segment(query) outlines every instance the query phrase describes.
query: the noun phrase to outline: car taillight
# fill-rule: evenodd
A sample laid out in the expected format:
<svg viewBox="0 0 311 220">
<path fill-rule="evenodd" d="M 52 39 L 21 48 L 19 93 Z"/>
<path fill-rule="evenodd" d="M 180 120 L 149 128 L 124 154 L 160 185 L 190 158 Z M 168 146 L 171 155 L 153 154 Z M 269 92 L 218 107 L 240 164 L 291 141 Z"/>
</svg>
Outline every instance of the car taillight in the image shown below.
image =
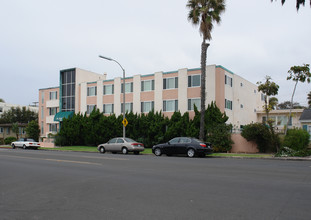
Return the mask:
<svg viewBox="0 0 311 220">
<path fill-rule="evenodd" d="M 36 145 L 41 145 L 39 143 Z"/>
<path fill-rule="evenodd" d="M 34 143 L 29 143 L 29 145 L 32 145 Z"/>
<path fill-rule="evenodd" d="M 143 147 L 145 145 L 138 143 L 132 143 L 131 145 L 137 146 L 140 147 L 140 146 Z"/>
<path fill-rule="evenodd" d="M 206 144 L 200 143 L 201 148 L 202 147 L 206 147 Z"/>
</svg>

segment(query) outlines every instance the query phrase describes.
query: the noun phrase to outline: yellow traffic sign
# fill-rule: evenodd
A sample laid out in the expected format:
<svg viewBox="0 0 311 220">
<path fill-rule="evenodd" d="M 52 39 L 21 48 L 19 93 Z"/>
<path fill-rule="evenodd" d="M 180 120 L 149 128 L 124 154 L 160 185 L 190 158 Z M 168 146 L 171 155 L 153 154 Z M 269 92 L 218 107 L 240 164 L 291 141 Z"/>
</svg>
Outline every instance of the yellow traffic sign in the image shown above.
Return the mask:
<svg viewBox="0 0 311 220">
<path fill-rule="evenodd" d="M 125 117 L 123 121 L 122 122 L 122 123 L 124 126 L 125 128 L 128 124 L 128 122 L 126 118 Z"/>
</svg>

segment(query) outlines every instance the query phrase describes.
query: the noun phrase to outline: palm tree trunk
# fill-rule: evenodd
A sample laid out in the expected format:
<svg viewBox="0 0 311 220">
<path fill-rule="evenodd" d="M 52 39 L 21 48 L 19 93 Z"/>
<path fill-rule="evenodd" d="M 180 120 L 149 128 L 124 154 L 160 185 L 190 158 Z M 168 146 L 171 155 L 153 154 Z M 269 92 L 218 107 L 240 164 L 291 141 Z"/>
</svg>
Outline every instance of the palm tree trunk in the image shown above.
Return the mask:
<svg viewBox="0 0 311 220">
<path fill-rule="evenodd" d="M 297 84 L 298 84 L 298 79 L 295 84 L 291 99 L 291 103 L 290 110 L 288 118 L 287 127 L 286 125 L 285 136 L 287 133 L 289 124 L 292 110 L 293 108 L 293 99 Z"/>
<path fill-rule="evenodd" d="M 200 130 L 199 137 L 201 140 L 205 140 L 205 131 L 204 127 L 205 123 L 205 112 L 206 106 L 205 108 L 206 92 L 206 85 L 205 87 L 206 81 L 206 63 L 207 53 L 207 49 L 209 46 L 209 44 L 205 43 L 205 40 L 203 40 L 201 47 L 201 111 L 200 126 Z"/>
</svg>

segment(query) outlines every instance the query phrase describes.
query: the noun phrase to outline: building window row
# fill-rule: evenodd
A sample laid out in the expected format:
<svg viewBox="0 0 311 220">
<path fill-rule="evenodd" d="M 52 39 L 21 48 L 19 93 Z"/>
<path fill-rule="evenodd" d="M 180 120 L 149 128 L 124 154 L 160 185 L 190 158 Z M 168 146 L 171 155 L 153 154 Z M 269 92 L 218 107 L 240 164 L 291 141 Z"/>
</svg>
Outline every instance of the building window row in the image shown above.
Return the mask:
<svg viewBox="0 0 311 220">
<path fill-rule="evenodd" d="M 133 91 L 133 82 L 129 82 L 131 83 L 125 83 L 125 93 L 132 93 Z M 123 82 L 121 85 L 121 93 L 123 93 Z"/>
<path fill-rule="evenodd" d="M 56 133 L 57 131 L 57 124 L 49 124 L 49 132 L 53 132 Z"/>
<path fill-rule="evenodd" d="M 54 92 L 50 92 L 49 95 L 49 99 L 52 100 L 57 100 L 57 91 L 52 91 Z"/>
<path fill-rule="evenodd" d="M 228 109 L 232 110 L 232 101 L 225 99 L 225 108 Z"/>
<path fill-rule="evenodd" d="M 163 112 L 173 112 L 178 111 L 178 100 L 164 100 L 163 103 Z"/>
<path fill-rule="evenodd" d="M 200 87 L 201 85 L 201 75 L 192 75 L 188 76 L 188 87 Z"/>
<path fill-rule="evenodd" d="M 200 109 L 201 103 L 201 99 L 199 98 L 195 98 L 193 99 L 188 99 L 188 111 L 193 111 L 194 109 L 194 105 L 199 109 Z"/>
<path fill-rule="evenodd" d="M 148 80 L 144 81 L 141 81 L 141 91 L 153 91 L 154 89 L 154 80 Z"/>
<path fill-rule="evenodd" d="M 233 85 L 233 81 L 232 77 L 230 77 L 226 75 L 225 76 L 225 84 L 228 85 L 232 87 Z"/>
<path fill-rule="evenodd" d="M 114 94 L 114 84 L 109 84 L 111 85 L 104 85 L 103 88 L 103 94 L 105 95 L 109 95 Z"/>
<path fill-rule="evenodd" d="M 97 94 L 97 87 L 95 86 L 91 87 L 87 87 L 87 96 L 96 96 Z"/>
<path fill-rule="evenodd" d="M 163 81 L 163 89 L 174 89 L 178 88 L 178 77 L 174 77 L 172 78 L 164 78 Z"/>
<path fill-rule="evenodd" d="M 49 115 L 51 116 L 52 115 L 56 115 L 57 111 L 57 107 L 51 107 L 53 108 L 49 108 Z"/>
<path fill-rule="evenodd" d="M 154 101 L 149 101 L 145 102 L 141 102 L 141 112 L 145 113 L 148 112 L 152 111 L 154 108 Z"/>
</svg>

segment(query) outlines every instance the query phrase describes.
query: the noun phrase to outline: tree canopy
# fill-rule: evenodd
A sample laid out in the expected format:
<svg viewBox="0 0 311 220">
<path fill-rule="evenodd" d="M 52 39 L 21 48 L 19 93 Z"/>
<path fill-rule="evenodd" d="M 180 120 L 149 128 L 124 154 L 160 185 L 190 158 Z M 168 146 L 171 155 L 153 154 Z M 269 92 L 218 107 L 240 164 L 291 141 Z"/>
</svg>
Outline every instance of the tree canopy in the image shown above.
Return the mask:
<svg viewBox="0 0 311 220">
<path fill-rule="evenodd" d="M 18 108 L 20 107 L 14 108 L 13 106 L 10 110 L 3 112 L 3 113 L 0 117 L 0 124 L 9 123 L 27 123 L 33 120 L 38 120 L 38 114 L 35 112 L 28 109 L 25 108 L 27 107 Z"/>
</svg>

